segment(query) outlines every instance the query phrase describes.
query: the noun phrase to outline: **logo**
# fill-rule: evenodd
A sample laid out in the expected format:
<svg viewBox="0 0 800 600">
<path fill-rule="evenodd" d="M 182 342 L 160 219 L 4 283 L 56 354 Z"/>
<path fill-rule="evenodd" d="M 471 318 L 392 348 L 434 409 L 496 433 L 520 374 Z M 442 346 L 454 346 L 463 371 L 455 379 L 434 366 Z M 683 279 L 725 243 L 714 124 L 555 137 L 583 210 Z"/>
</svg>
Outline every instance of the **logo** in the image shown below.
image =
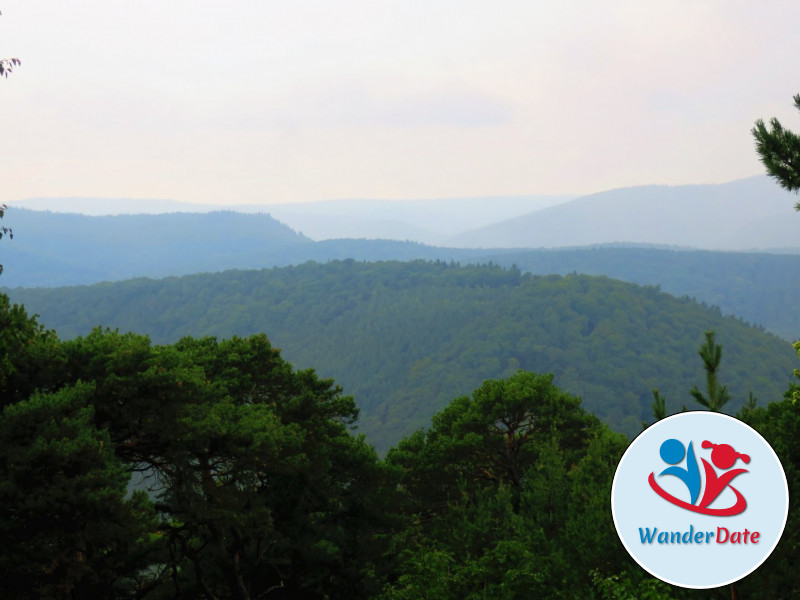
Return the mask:
<svg viewBox="0 0 800 600">
<path fill-rule="evenodd" d="M 665 463 L 672 465 L 661 472 L 658 477 L 668 475 L 676 477 L 685 484 L 690 498 L 688 503 L 666 492 L 656 481 L 654 472 L 649 473 L 648 482 L 650 487 L 660 496 L 669 502 L 684 509 L 706 515 L 729 516 L 740 514 L 746 509 L 747 503 L 740 491 L 732 486 L 731 481 L 736 477 L 749 471 L 742 468 L 730 469 L 739 460 L 749 464 L 750 460 L 749 455 L 737 452 L 730 444 L 715 444 L 707 440 L 703 441 L 701 447 L 705 449 L 712 449 L 710 456 L 713 467 L 705 458 L 701 458 L 704 470 L 704 479 L 701 475 L 691 441 L 686 449 L 681 441 L 672 438 L 664 441 L 660 448 L 660 455 Z M 735 494 L 736 502 L 731 506 L 723 508 L 713 508 L 709 507 L 727 487 Z M 705 478 L 705 493 L 700 498 L 700 492 L 702 485 Z M 677 466 L 685 459 L 686 466 Z M 714 467 L 725 472 L 719 474 Z"/>
<path fill-rule="evenodd" d="M 614 523 L 623 546 L 644 570 L 670 584 L 695 589 L 719 587 L 741 579 L 762 564 L 777 545 L 786 523 L 789 502 L 786 478 L 776 454 L 760 434 L 737 419 L 718 413 L 695 411 L 678 414 L 659 421 L 642 432 L 630 445 L 620 460 L 612 485 L 611 504 Z"/>
</svg>

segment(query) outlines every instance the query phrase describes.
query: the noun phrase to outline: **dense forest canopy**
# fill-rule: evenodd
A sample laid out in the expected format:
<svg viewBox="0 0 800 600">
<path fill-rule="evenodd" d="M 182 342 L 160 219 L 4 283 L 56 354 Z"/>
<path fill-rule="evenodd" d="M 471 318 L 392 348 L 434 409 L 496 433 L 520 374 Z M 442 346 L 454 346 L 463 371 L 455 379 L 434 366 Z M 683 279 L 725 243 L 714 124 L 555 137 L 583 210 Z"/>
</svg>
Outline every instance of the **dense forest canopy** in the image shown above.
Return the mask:
<svg viewBox="0 0 800 600">
<path fill-rule="evenodd" d="M 611 245 L 588 248 L 569 248 L 553 250 L 528 250 L 489 256 L 482 258 L 507 267 L 515 265 L 523 271 L 541 275 L 578 273 L 592 275 L 601 275 L 643 285 L 657 286 L 662 290 L 676 296 L 688 296 L 706 304 L 719 307 L 724 314 L 732 314 L 793 342 L 800 338 L 800 311 L 796 311 L 796 298 L 800 297 L 800 256 L 789 254 L 779 254 L 735 252 L 718 252 L 694 250 L 633 247 Z"/>
<path fill-rule="evenodd" d="M 26 292 L 52 316 L 76 327 L 61 338 L 0 293 L 0 585 L 8 596 L 23 599 L 311 599 L 436 600 L 545 598 L 666 598 L 791 597 L 800 591 L 793 553 L 798 541 L 798 509 L 791 510 L 785 536 L 766 564 L 730 589 L 687 591 L 650 578 L 626 554 L 613 528 L 608 503 L 612 474 L 629 440 L 586 410 L 583 395 L 606 420 L 633 431 L 678 409 L 692 375 L 696 379 L 688 396 L 710 409 L 738 407 L 737 415 L 762 431 L 784 462 L 792 494 L 799 492 L 797 386 L 790 384 L 785 342 L 694 301 L 598 276 L 524 276 L 519 269 L 420 262 L 363 264 L 348 260 L 286 268 Z M 362 423 L 387 453 L 384 460 L 355 428 L 360 413 L 353 397 L 311 369 L 295 369 L 262 331 L 281 338 L 310 364 L 332 356 L 325 368 L 351 375 L 368 409 Z M 707 374 L 708 398 L 697 388 L 698 369 L 688 369 L 700 329 L 707 340 L 699 349 Z M 676 395 L 669 408 L 661 392 L 649 406 L 633 391 L 641 386 Z M 158 345 L 145 335 L 92 326 L 97 322 L 153 333 Z M 747 386 L 771 403 L 765 408 L 741 395 Z M 715 339 L 725 340 L 727 372 L 717 371 L 723 354 Z M 224 337 L 189 337 L 191 329 Z M 557 378 L 580 389 L 572 393 L 556 383 Z"/>
<path fill-rule="evenodd" d="M 65 342 L 0 294 L 0 585 L 9 597 L 24 599 L 255 599 L 510 599 L 533 596 L 551 598 L 730 598 L 730 589 L 687 591 L 649 578 L 628 556 L 614 532 L 608 501 L 614 469 L 628 442 L 583 408 L 580 399 L 555 386 L 553 376 L 522 370 L 504 378 L 486 380 L 471 393 L 454 398 L 434 416 L 429 426 L 400 441 L 383 460 L 350 428 L 358 414 L 352 398 L 310 370 L 295 370 L 262 334 L 225 339 L 185 337 L 173 344 L 155 345 L 145 336 L 99 329 Z M 797 388 L 789 387 L 785 399 L 764 408 L 749 406 L 739 414 L 763 432 L 785 463 L 792 494 L 799 492 Z M 800 588 L 794 557 L 800 529 L 794 508 L 781 543 L 766 564 L 735 586 L 743 598 L 792 597 Z M 483 275 L 510 276 L 504 271 L 486 271 Z"/>
<path fill-rule="evenodd" d="M 47 290 L 12 290 L 12 298 L 23 303 L 65 339 L 86 334 L 99 325 L 147 334 L 157 343 L 173 343 L 185 335 L 244 336 L 263 331 L 294 365 L 316 368 L 323 376 L 335 378 L 356 400 L 361 410 L 360 429 L 382 451 L 422 426 L 452 399 L 477 387 L 486 379 L 505 378 L 520 369 L 554 374 L 557 386 L 583 399 L 584 406 L 619 431 L 634 436 L 650 417 L 651 390 L 659 387 L 673 413 L 692 400 L 687 391 L 703 381 L 702 365 L 695 354 L 706 330 L 715 330 L 726 352 L 721 371 L 732 395 L 731 412 L 740 409 L 751 391 L 763 402 L 779 399 L 788 384 L 794 364 L 790 344 L 686 298 L 678 299 L 653 287 L 641 287 L 601 277 L 578 276 L 533 276 L 495 266 L 461 266 L 445 262 L 361 263 L 351 260 L 256 271 L 240 271 Z"/>
</svg>

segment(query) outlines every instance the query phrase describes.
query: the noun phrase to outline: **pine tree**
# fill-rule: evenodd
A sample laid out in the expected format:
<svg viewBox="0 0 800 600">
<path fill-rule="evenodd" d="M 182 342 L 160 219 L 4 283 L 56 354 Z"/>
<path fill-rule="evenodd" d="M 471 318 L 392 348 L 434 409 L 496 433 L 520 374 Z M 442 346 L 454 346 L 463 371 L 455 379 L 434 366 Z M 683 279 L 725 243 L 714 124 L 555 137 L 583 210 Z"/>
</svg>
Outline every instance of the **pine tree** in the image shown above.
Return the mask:
<svg viewBox="0 0 800 600">
<path fill-rule="evenodd" d="M 754 127 L 751 131 L 756 141 L 756 149 L 769 175 L 777 180 L 781 187 L 789 191 L 800 193 L 800 135 L 784 128 L 776 118 L 772 118 L 769 123 L 769 129 L 761 119 L 757 120 Z M 793 97 L 795 107 L 800 111 L 800 94 Z M 800 201 L 794 205 L 796 210 L 800 211 Z"/>
<path fill-rule="evenodd" d="M 706 342 L 700 348 L 698 352 L 703 362 L 707 380 L 707 397 L 695 386 L 690 392 L 696 401 L 713 412 L 721 412 L 722 407 L 731 399 L 726 386 L 719 386 L 718 371 L 721 360 L 722 346 L 716 345 L 713 331 L 705 331 Z"/>
</svg>

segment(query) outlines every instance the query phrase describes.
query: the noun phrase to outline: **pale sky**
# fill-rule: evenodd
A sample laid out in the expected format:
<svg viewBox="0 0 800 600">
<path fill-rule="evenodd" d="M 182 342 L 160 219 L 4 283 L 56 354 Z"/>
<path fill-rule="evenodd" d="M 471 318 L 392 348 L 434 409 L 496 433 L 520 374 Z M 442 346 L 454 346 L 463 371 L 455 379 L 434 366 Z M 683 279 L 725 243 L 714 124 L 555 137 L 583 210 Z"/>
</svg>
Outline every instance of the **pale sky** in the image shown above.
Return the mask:
<svg viewBox="0 0 800 600">
<path fill-rule="evenodd" d="M 213 203 L 275 203 L 347 198 L 402 199 L 522 194 L 580 194 L 639 184 L 721 183 L 762 173 L 749 132 L 755 119 L 776 116 L 788 127 L 800 131 L 800 115 L 792 106 L 792 96 L 800 91 L 800 3 L 796 0 L 492 0 L 358 1 L 272 0 L 0 0 L 0 58 L 20 57 L 22 65 L 0 83 L 0 203 L 32 197 L 60 196 L 154 198 Z"/>
</svg>

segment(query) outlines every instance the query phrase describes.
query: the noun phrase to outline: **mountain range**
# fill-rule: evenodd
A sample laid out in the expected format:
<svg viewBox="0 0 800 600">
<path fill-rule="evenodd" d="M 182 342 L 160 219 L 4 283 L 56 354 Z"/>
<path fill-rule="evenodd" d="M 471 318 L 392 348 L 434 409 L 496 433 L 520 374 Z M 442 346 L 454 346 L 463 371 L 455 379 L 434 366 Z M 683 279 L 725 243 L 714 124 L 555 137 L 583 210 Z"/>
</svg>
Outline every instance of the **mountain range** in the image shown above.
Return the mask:
<svg viewBox="0 0 800 600">
<path fill-rule="evenodd" d="M 617 189 L 586 196 L 564 203 L 457 235 L 449 242 L 458 247 L 558 247 L 619 242 L 673 245 L 714 250 L 774 250 L 799 246 L 790 218 L 791 197 L 765 175 L 718 185 L 651 186 Z"/>
<path fill-rule="evenodd" d="M 534 248 L 616 243 L 656 244 L 714 250 L 742 250 L 799 251 L 790 217 L 793 198 L 766 176 L 757 176 L 723 184 L 668 186 L 642 186 L 610 190 L 583 196 L 546 196 L 542 195 L 394 201 L 384 200 L 338 200 L 290 204 L 239 205 L 206 205 L 150 200 L 71 198 L 28 199 L 9 203 L 11 207 L 100 215 L 231 210 L 251 214 L 268 214 L 314 241 L 344 238 L 386 239 L 457 248 Z"/>
<path fill-rule="evenodd" d="M 491 262 L 536 274 L 582 273 L 607 276 L 643 285 L 656 285 L 675 296 L 688 296 L 732 314 L 791 341 L 800 337 L 800 257 L 790 245 L 794 236 L 774 234 L 769 252 L 730 252 L 689 249 L 677 246 L 619 242 L 594 246 L 534 249 L 514 248 L 514 227 L 530 221 L 529 232 L 538 227 L 540 242 L 545 235 L 567 241 L 604 238 L 578 235 L 577 230 L 588 229 L 583 219 L 599 215 L 595 205 L 605 207 L 606 216 L 596 222 L 608 239 L 633 239 L 636 231 L 625 222 L 644 219 L 646 211 L 631 208 L 632 204 L 650 205 L 653 215 L 678 211 L 693 215 L 690 225 L 662 214 L 663 232 L 657 238 L 652 222 L 640 230 L 663 242 L 684 239 L 691 229 L 708 242 L 741 232 L 741 245 L 757 245 L 759 228 L 768 223 L 792 233 L 794 213 L 787 201 L 791 198 L 764 176 L 716 186 L 696 186 L 631 188 L 570 200 L 483 228 L 503 237 L 509 247 L 480 249 L 435 246 L 409 241 L 364 238 L 377 230 L 365 229 L 362 238 L 314 240 L 265 213 L 225 212 L 91 215 L 11 208 L 2 223 L 14 227 L 14 239 L 0 242 L 0 263 L 6 267 L 1 281 L 5 287 L 50 287 L 122 280 L 134 277 L 161 277 L 238 269 L 251 269 L 352 258 L 358 260 L 440 260 L 476 264 Z M 365 214 L 365 201 L 338 201 L 294 206 L 298 214 L 319 208 L 318 220 L 336 226 L 336 210 L 372 219 L 386 218 L 390 230 L 399 219 L 417 215 L 425 205 L 413 202 L 378 202 Z M 455 200 L 432 201 L 429 214 L 452 216 L 451 232 L 482 214 L 485 219 L 525 207 L 533 197 L 462 201 L 470 208 L 459 212 Z M 125 212 L 138 209 L 171 210 L 185 206 L 178 203 L 152 204 L 141 200 L 31 200 L 38 208 L 68 206 L 70 210 Z M 556 227 L 556 216 L 566 214 L 577 224 Z M 753 231 L 735 229 L 744 217 L 750 218 Z M 700 215 L 713 213 L 720 217 L 700 219 Z M 554 198 L 538 197 L 538 202 L 554 202 Z M 699 247 L 704 240 L 692 239 Z"/>
</svg>

